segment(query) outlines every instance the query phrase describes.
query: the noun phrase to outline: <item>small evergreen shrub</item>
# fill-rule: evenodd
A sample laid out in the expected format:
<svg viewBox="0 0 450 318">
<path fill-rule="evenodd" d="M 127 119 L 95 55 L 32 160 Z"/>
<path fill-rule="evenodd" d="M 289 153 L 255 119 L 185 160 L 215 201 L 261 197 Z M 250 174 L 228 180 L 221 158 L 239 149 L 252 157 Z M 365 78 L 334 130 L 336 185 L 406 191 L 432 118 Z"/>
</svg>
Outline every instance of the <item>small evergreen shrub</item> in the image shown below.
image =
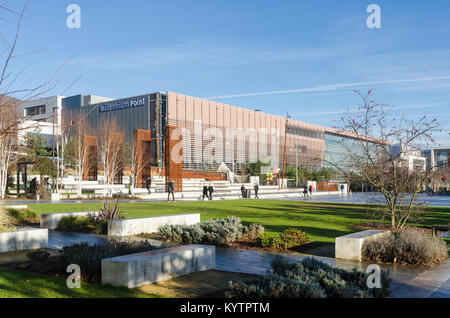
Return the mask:
<svg viewBox="0 0 450 318">
<path fill-rule="evenodd" d="M 289 228 L 282 233 L 260 233 L 261 243 L 262 247 L 268 247 L 278 249 L 283 249 L 285 250 L 290 248 L 308 243 L 309 241 L 307 234 L 298 229 L 293 228 Z"/>
<path fill-rule="evenodd" d="M 407 264 L 419 266 L 430 266 L 441 263 L 447 259 L 448 255 L 448 249 L 445 242 L 441 239 L 416 230 L 402 230 L 402 231 L 378 238 L 370 241 L 364 242 L 362 250 L 362 259 L 366 261 L 378 263 L 392 263 Z"/>
<path fill-rule="evenodd" d="M 389 295 L 389 279 L 387 273 L 383 271 L 381 273 L 381 288 L 368 289 L 367 280 L 370 274 L 356 268 L 352 271 L 348 271 L 332 267 L 325 263 L 311 258 L 308 258 L 298 263 L 289 263 L 289 261 L 278 256 L 271 264 L 272 272 L 260 277 L 239 282 L 230 282 L 230 287 L 225 296 L 231 298 L 364 298 L 385 297 Z"/>
<path fill-rule="evenodd" d="M 263 232 L 264 234 L 264 227 L 262 224 L 258 224 L 254 223 L 244 227 L 243 234 L 243 236 L 248 238 L 251 239 L 257 239 Z"/>
<path fill-rule="evenodd" d="M 95 228 L 95 221 L 93 218 L 81 216 L 65 216 L 60 219 L 57 226 L 57 229 L 62 231 L 77 232 L 88 232 L 93 231 L 91 230 Z"/>
<path fill-rule="evenodd" d="M 255 235 L 255 233 L 263 231 L 263 225 L 255 225 L 250 228 L 243 226 L 240 219 L 236 217 L 229 217 L 226 219 L 215 219 L 209 220 L 193 225 L 168 225 L 162 226 L 159 230 L 163 239 L 179 243 L 196 244 L 228 245 L 233 242 L 249 235 Z"/>
<path fill-rule="evenodd" d="M 15 219 L 9 215 L 9 213 L 4 209 L 0 207 L 0 232 L 7 232 L 16 230 L 14 225 L 17 223 Z"/>
<path fill-rule="evenodd" d="M 93 215 L 89 215 L 87 216 L 66 216 L 62 217 L 60 221 L 58 222 L 57 229 L 62 231 L 75 232 L 87 232 L 101 234 L 107 234 L 108 220 L 102 217 L 97 216 Z"/>
<path fill-rule="evenodd" d="M 44 265 L 48 263 L 50 257 L 50 253 L 43 249 L 40 249 L 36 250 L 32 250 L 27 252 L 27 257 L 33 262 Z"/>
<path fill-rule="evenodd" d="M 6 212 L 10 217 L 14 219 L 16 224 L 22 224 L 26 222 L 26 221 L 30 221 L 38 219 L 36 212 L 30 209 L 20 209 L 8 208 L 7 207 Z"/>
</svg>

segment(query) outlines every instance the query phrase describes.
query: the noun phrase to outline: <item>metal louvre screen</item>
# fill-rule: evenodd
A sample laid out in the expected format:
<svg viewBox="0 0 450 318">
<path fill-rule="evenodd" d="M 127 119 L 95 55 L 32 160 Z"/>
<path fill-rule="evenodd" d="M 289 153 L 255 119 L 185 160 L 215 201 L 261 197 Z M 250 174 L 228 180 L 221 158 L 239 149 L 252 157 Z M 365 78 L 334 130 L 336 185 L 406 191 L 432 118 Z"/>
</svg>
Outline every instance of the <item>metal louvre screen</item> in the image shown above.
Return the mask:
<svg viewBox="0 0 450 318">
<path fill-rule="evenodd" d="M 216 170 L 223 161 L 229 168 L 236 172 L 241 172 L 244 163 L 251 163 L 259 160 L 270 164 L 274 167 L 281 167 L 284 145 L 285 119 L 280 117 L 216 102 L 175 93 L 167 92 L 167 125 L 175 126 L 182 130 L 183 140 L 183 168 L 195 170 Z M 312 169 L 320 168 L 323 164 L 325 145 L 323 127 L 290 120 L 287 133 L 286 144 L 286 166 L 302 165 Z"/>
</svg>

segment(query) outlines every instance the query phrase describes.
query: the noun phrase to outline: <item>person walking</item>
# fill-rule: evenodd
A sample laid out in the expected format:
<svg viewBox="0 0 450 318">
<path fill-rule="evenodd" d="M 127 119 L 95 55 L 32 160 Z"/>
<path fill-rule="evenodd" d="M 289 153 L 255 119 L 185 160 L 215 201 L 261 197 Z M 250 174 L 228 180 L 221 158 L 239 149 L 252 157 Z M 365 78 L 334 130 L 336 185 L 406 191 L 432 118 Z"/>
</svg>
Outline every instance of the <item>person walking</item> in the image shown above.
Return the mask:
<svg viewBox="0 0 450 318">
<path fill-rule="evenodd" d="M 208 190 L 208 188 L 205 184 L 203 187 L 203 202 L 205 199 L 205 195 L 207 199 L 209 199 Z"/>
<path fill-rule="evenodd" d="M 255 195 L 255 199 L 259 199 L 258 195 L 259 187 L 259 186 L 256 182 L 254 186 Z"/>
<path fill-rule="evenodd" d="M 341 190 L 341 194 L 344 195 L 344 191 L 345 187 L 342 183 L 340 187 Z"/>
<path fill-rule="evenodd" d="M 303 191 L 304 198 L 309 197 L 308 190 L 308 189 L 306 186 Z"/>
<path fill-rule="evenodd" d="M 168 202 L 170 202 L 170 194 L 172 194 L 173 201 L 175 202 L 174 191 L 174 187 L 173 180 L 170 180 L 168 184 Z"/>
<path fill-rule="evenodd" d="M 209 198 L 209 200 L 212 200 L 212 197 L 214 190 L 213 186 L 210 184 L 208 188 Z"/>
<path fill-rule="evenodd" d="M 146 180 L 146 187 L 148 191 L 148 194 L 152 193 L 151 192 L 151 183 L 152 181 L 150 177 L 149 176 Z"/>
<path fill-rule="evenodd" d="M 243 198 L 247 197 L 246 196 L 246 190 L 244 184 L 241 186 L 241 190 L 240 188 L 242 197 Z"/>
<path fill-rule="evenodd" d="M 313 187 L 310 183 L 309 188 L 309 195 L 311 198 L 312 195 Z"/>
</svg>

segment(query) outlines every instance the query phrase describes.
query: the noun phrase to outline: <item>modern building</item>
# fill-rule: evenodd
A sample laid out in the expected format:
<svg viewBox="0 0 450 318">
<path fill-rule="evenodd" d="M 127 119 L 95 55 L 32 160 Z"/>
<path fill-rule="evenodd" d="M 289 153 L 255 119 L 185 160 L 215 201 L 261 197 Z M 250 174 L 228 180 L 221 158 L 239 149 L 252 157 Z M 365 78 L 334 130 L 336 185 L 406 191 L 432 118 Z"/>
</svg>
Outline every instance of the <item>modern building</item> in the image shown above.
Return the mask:
<svg viewBox="0 0 450 318">
<path fill-rule="evenodd" d="M 426 163 L 427 169 L 433 169 L 440 172 L 444 175 L 449 172 L 450 160 L 450 147 L 445 148 L 433 148 L 425 150 L 421 153 L 426 157 Z"/>
<path fill-rule="evenodd" d="M 126 142 L 132 144 L 135 129 L 151 131 L 151 142 L 152 162 L 163 161 L 165 130 L 168 126 L 178 128 L 178 133 L 182 135 L 183 155 L 183 169 L 198 170 L 216 170 L 223 161 L 233 172 L 239 172 L 244 164 L 260 160 L 269 164 L 274 168 L 282 168 L 284 158 L 286 166 L 304 165 L 310 169 L 318 169 L 325 166 L 326 155 L 332 160 L 331 151 L 326 151 L 327 145 L 331 148 L 336 147 L 331 140 L 335 136 L 340 139 L 349 137 L 329 128 L 285 118 L 256 111 L 171 92 L 164 93 L 159 92 L 150 94 L 87 105 L 70 97 L 70 104 L 63 100 L 65 118 L 85 117 L 93 129 L 102 122 L 112 120 L 117 122 Z"/>
<path fill-rule="evenodd" d="M 404 165 L 409 168 L 407 169 L 411 172 L 417 171 L 421 172 L 426 170 L 427 166 L 426 165 L 426 157 L 422 155 L 421 151 L 413 147 L 409 146 L 403 146 L 400 144 L 396 144 L 391 147 L 391 155 L 395 158 L 400 160 L 404 162 Z"/>
<path fill-rule="evenodd" d="M 19 127 L 19 143 L 23 142 L 26 134 L 31 134 L 38 135 L 45 139 L 49 146 L 53 146 L 57 137 L 61 135 L 61 129 L 63 120 L 62 109 L 74 105 L 80 106 L 84 105 L 93 104 L 110 100 L 112 99 L 93 95 L 79 95 L 68 97 L 57 95 L 57 96 L 35 99 L 28 101 L 24 101 L 18 104 L 17 110 L 24 120 L 21 123 L 21 127 Z"/>
<path fill-rule="evenodd" d="M 273 172 L 282 170 L 283 166 L 304 166 L 311 170 L 327 167 L 342 166 L 348 160 L 348 154 L 342 145 L 343 141 L 352 148 L 357 142 L 353 136 L 325 127 L 285 118 L 265 113 L 172 92 L 157 92 L 138 96 L 113 100 L 108 98 L 91 95 L 79 95 L 68 97 L 57 96 L 52 98 L 34 101 L 24 106 L 24 115 L 33 120 L 45 120 L 59 127 L 64 123 L 83 118 L 87 124 L 86 133 L 86 143 L 94 147 L 99 126 L 103 123 L 116 123 L 118 127 L 117 131 L 111 133 L 123 135 L 123 141 L 131 146 L 143 142 L 149 155 L 149 166 L 161 168 L 168 165 L 168 158 L 177 164 L 182 171 L 216 171 L 223 163 L 234 173 L 240 173 L 248 163 L 260 161 L 269 164 Z"/>
</svg>

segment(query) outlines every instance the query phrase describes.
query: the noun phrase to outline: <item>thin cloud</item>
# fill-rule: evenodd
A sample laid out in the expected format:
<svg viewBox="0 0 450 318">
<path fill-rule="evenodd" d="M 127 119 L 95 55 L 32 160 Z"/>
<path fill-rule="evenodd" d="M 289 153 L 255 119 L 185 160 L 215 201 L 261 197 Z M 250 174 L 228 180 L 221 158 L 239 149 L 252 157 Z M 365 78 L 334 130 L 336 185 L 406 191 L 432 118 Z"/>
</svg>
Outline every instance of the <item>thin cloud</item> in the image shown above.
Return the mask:
<svg viewBox="0 0 450 318">
<path fill-rule="evenodd" d="M 342 83 L 327 85 L 323 85 L 315 87 L 309 88 L 286 90 L 269 91 L 252 93 L 248 93 L 228 95 L 209 97 L 205 97 L 210 100 L 217 99 L 244 97 L 259 96 L 264 95 L 285 94 L 300 93 L 309 92 L 326 91 L 330 91 L 339 89 L 344 88 L 366 86 L 372 85 L 393 84 L 405 83 L 424 82 L 442 80 L 450 79 L 450 74 L 445 76 L 431 77 L 425 77 L 410 79 L 387 80 L 373 81 L 366 81 L 350 83 Z"/>
<path fill-rule="evenodd" d="M 412 104 L 406 105 L 394 106 L 394 110 L 403 110 L 418 109 L 427 108 L 440 107 L 448 104 L 449 103 L 438 102 L 436 103 L 430 103 Z M 294 116 L 305 117 L 312 116 L 325 116 L 330 115 L 345 114 L 349 112 L 356 112 L 357 110 L 358 109 L 353 109 L 352 110 L 348 110 L 326 111 L 321 112 L 303 113 L 296 113 L 291 115 Z"/>
</svg>

